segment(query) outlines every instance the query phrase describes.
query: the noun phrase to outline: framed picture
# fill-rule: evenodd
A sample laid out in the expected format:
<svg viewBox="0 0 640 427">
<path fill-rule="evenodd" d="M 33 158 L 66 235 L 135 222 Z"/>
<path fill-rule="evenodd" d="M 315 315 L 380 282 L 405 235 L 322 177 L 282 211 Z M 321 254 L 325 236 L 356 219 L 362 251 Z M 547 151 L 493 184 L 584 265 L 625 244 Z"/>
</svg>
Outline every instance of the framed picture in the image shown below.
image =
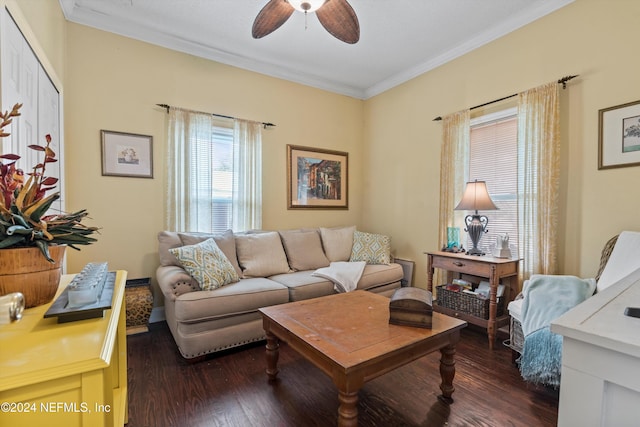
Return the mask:
<svg viewBox="0 0 640 427">
<path fill-rule="evenodd" d="M 348 153 L 329 150 L 291 145 L 287 145 L 287 167 L 288 209 L 348 209 Z"/>
<path fill-rule="evenodd" d="M 599 146 L 598 169 L 605 169 L 634 166 L 640 165 L 640 101 L 633 102 L 599 110 Z"/>
<path fill-rule="evenodd" d="M 102 158 L 102 176 L 113 176 L 147 178 L 153 178 L 153 169 L 152 136 L 101 130 Z"/>
</svg>

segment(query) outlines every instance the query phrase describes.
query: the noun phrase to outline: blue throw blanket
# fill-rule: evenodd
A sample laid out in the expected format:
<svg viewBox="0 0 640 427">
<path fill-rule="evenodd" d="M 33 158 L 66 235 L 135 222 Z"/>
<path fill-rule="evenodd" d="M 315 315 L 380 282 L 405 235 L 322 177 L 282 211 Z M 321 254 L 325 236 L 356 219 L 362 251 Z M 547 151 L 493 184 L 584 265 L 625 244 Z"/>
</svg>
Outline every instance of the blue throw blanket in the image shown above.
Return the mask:
<svg viewBox="0 0 640 427">
<path fill-rule="evenodd" d="M 592 295 L 596 286 L 595 279 L 583 279 L 573 276 L 547 275 L 533 275 L 523 289 L 522 322 L 522 328 L 524 336 L 524 344 L 520 364 L 521 375 L 525 380 L 558 387 L 560 383 L 561 360 L 562 350 L 562 337 L 551 332 L 549 327 L 551 322 Z"/>
</svg>

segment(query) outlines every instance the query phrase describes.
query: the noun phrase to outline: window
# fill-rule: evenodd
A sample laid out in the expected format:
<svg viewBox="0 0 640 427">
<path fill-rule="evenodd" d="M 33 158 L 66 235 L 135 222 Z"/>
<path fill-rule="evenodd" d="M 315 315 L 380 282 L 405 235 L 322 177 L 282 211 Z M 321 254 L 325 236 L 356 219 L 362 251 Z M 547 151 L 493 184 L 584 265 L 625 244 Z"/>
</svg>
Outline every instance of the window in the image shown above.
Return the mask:
<svg viewBox="0 0 640 427">
<path fill-rule="evenodd" d="M 219 233 L 227 230 L 242 231 L 261 227 L 262 193 L 261 123 L 238 119 L 223 119 L 207 114 L 169 106 L 169 118 L 167 132 L 167 196 L 166 229 L 177 231 Z"/>
<path fill-rule="evenodd" d="M 201 133 L 207 133 L 201 137 L 197 137 L 201 132 L 196 132 L 190 152 L 190 178 L 196 187 L 195 192 L 197 200 L 196 204 L 197 208 L 193 214 L 196 221 L 196 230 L 200 232 L 220 233 L 232 228 L 232 202 L 233 180 L 233 128 L 216 125 L 209 129 L 204 128 Z"/>
<path fill-rule="evenodd" d="M 471 120 L 469 159 L 469 181 L 478 180 L 486 181 L 487 187 L 491 197 L 499 210 L 478 212 L 488 217 L 487 233 L 483 236 L 479 243 L 480 248 L 488 253 L 495 244 L 497 235 L 508 233 L 510 245 L 517 247 L 518 243 L 517 190 L 517 112 L 514 108 L 489 115 L 482 116 Z M 466 247 L 472 247 L 472 242 L 467 238 Z"/>
<path fill-rule="evenodd" d="M 480 242 L 486 249 L 495 243 L 496 233 L 510 232 L 510 243 L 516 246 L 517 254 L 521 261 L 519 273 L 522 280 L 534 274 L 557 274 L 557 233 L 559 198 L 559 153 L 560 149 L 559 126 L 559 87 L 555 81 L 518 94 L 517 108 L 499 115 L 470 120 L 470 108 L 443 117 L 443 142 L 440 191 L 441 208 L 439 226 L 439 240 L 441 244 L 447 241 L 447 227 L 460 224 L 460 215 L 451 213 L 462 195 L 465 180 L 477 179 L 486 181 L 489 192 L 498 205 L 503 207 L 498 211 L 481 212 L 489 217 L 488 229 L 492 232 Z M 509 116 L 514 116 L 509 138 L 501 125 L 507 125 Z M 509 206 L 512 199 L 518 200 L 516 214 Z M 489 133 L 491 137 L 479 138 L 483 133 Z M 515 182 L 517 195 L 513 195 L 513 186 Z M 504 150 L 511 150 L 511 154 L 505 154 Z M 469 153 L 474 144 L 473 154 Z"/>
</svg>

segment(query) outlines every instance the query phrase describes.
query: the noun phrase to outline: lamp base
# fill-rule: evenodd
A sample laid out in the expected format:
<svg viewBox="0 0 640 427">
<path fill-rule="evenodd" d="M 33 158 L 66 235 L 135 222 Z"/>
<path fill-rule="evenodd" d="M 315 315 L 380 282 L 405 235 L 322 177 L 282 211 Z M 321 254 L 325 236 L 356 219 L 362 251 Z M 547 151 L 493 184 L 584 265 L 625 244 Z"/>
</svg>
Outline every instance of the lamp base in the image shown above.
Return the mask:
<svg viewBox="0 0 640 427">
<path fill-rule="evenodd" d="M 479 256 L 484 256 L 485 254 L 486 253 L 477 248 L 473 248 L 466 252 L 466 255 Z"/>
<path fill-rule="evenodd" d="M 482 256 L 486 254 L 478 248 L 478 244 L 483 234 L 487 232 L 486 227 L 488 223 L 488 218 L 483 215 L 478 215 L 476 211 L 476 214 L 472 215 L 467 215 L 465 218 L 465 222 L 468 227 L 464 230 L 469 233 L 469 237 L 471 238 L 473 246 L 466 254 L 469 255 Z"/>
</svg>

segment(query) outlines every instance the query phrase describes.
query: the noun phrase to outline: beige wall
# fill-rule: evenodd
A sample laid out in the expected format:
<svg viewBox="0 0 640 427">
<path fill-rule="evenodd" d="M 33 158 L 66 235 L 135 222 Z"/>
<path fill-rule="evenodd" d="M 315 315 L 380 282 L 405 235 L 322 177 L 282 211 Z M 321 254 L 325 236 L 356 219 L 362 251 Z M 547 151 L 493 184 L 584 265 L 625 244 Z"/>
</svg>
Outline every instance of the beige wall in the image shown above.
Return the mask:
<svg viewBox="0 0 640 427">
<path fill-rule="evenodd" d="M 18 14 L 24 15 L 23 26 L 34 27 L 33 33 L 43 47 L 44 55 L 64 82 L 65 173 L 68 210 L 86 208 L 91 214 L 91 224 L 102 228 L 98 243 L 84 248 L 79 252 L 68 251 L 68 272 L 76 272 L 89 261 L 108 261 L 111 268 L 128 270 L 130 278 L 153 277 L 158 264 L 156 233 L 163 229 L 165 161 L 165 130 L 166 111 L 154 105 L 160 103 L 274 123 L 276 127 L 263 131 L 263 229 L 274 229 L 306 226 L 355 224 L 359 222 L 362 203 L 362 127 L 363 101 L 272 78 L 179 53 L 65 21 L 57 0 L 7 0 Z M 349 152 L 349 210 L 329 211 L 287 211 L 286 192 L 286 144 L 302 145 Z M 154 179 L 107 177 L 101 175 L 100 129 L 151 135 L 153 139 Z"/>
<path fill-rule="evenodd" d="M 276 127 L 263 131 L 263 228 L 272 229 L 319 225 L 353 224 L 358 222 L 362 201 L 362 101 L 275 79 L 82 26 L 70 23 L 67 28 L 66 121 L 66 163 L 69 209 L 87 208 L 102 230 L 99 242 L 69 257 L 69 269 L 74 272 L 90 260 L 107 260 L 111 267 L 129 270 L 129 277 L 153 277 L 158 263 L 156 233 L 164 228 L 165 131 L 166 111 L 154 105 L 161 103 L 192 109 L 275 123 Z M 346 211 L 288 211 L 286 201 L 286 144 L 293 144 L 347 151 L 350 155 L 350 209 Z M 154 179 L 101 177 L 100 129 L 153 135 Z"/>
<path fill-rule="evenodd" d="M 417 260 L 417 285 L 426 286 L 424 251 L 437 249 L 437 226 L 439 203 L 439 162 L 442 124 L 431 119 L 537 86 L 570 74 L 580 74 L 562 93 L 562 193 L 560 235 L 560 264 L 562 273 L 591 277 L 597 270 L 600 251 L 608 238 L 624 229 L 636 229 L 637 212 L 640 208 L 640 199 L 634 185 L 640 178 L 640 168 L 636 167 L 602 171 L 597 170 L 598 129 L 598 110 L 604 108 L 640 99 L 638 76 L 640 60 L 633 47 L 640 34 L 637 18 L 640 14 L 640 2 L 629 0 L 578 0 L 571 5 L 462 57 L 365 102 L 365 186 L 363 227 L 387 231 L 392 235 L 397 255 Z"/>
<path fill-rule="evenodd" d="M 562 94 L 563 163 L 560 249 L 562 272 L 584 276 L 595 274 L 600 248 L 609 237 L 624 229 L 632 229 L 640 202 L 632 186 L 640 177 L 640 167 L 597 171 L 598 109 L 640 99 L 637 80 L 640 58 L 633 54 L 633 44 L 640 34 L 635 20 L 640 14 L 640 3 L 634 0 L 581 0 L 475 51 L 367 101 L 352 99 L 189 56 L 64 21 L 58 6 L 52 8 L 50 0 L 21 0 L 17 1 L 64 83 L 67 198 L 69 209 L 87 208 L 103 231 L 97 244 L 69 254 L 69 271 L 77 271 L 87 261 L 106 260 L 113 268 L 128 269 L 130 278 L 153 276 L 157 264 L 156 233 L 163 228 L 164 132 L 166 114 L 154 104 L 162 103 L 277 123 L 277 127 L 264 132 L 264 227 L 270 229 L 314 225 L 357 224 L 360 229 L 392 235 L 395 255 L 417 261 L 416 282 L 420 287 L 426 284 L 424 251 L 436 249 L 441 125 L 432 118 L 533 87 L 569 74 L 580 74 Z M 287 143 L 348 151 L 350 156 L 350 209 L 346 211 L 290 211 L 286 209 L 285 156 Z M 101 177 L 99 129 L 148 134 L 154 137 L 154 179 Z"/>
</svg>

